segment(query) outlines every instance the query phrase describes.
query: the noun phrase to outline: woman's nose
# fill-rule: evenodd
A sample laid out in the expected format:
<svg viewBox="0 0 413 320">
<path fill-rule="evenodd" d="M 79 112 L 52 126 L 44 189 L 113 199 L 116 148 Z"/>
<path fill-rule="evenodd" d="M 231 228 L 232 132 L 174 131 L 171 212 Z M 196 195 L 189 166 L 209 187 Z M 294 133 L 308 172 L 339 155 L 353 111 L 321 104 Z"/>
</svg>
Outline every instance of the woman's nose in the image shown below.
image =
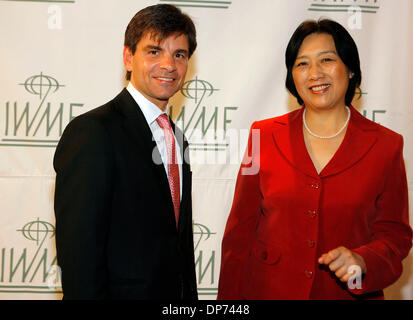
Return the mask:
<svg viewBox="0 0 413 320">
<path fill-rule="evenodd" d="M 310 63 L 309 76 L 310 80 L 317 80 L 323 77 L 323 71 L 321 67 L 318 63 L 312 63 L 311 65 Z"/>
</svg>

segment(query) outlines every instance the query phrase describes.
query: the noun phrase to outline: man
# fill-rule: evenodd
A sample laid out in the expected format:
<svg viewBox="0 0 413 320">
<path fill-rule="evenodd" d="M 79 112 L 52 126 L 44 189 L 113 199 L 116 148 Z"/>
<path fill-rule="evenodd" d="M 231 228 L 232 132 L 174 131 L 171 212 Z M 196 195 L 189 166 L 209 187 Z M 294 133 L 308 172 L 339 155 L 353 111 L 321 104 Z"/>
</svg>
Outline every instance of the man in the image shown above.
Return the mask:
<svg viewBox="0 0 413 320">
<path fill-rule="evenodd" d="M 182 134 L 167 117 L 168 101 L 183 85 L 189 60 L 196 47 L 196 33 L 194 24 L 189 17 L 172 5 L 154 5 L 139 11 L 130 22 L 126 30 L 123 56 L 129 82 L 128 86 L 113 100 L 76 118 L 67 126 L 55 153 L 54 166 L 57 174 L 55 196 L 56 234 L 57 259 L 62 271 L 62 282 L 64 299 L 154 299 L 193 300 L 197 298 L 192 227 L 191 174 L 189 165 L 184 156 L 188 151 L 188 143 L 182 139 Z"/>
</svg>

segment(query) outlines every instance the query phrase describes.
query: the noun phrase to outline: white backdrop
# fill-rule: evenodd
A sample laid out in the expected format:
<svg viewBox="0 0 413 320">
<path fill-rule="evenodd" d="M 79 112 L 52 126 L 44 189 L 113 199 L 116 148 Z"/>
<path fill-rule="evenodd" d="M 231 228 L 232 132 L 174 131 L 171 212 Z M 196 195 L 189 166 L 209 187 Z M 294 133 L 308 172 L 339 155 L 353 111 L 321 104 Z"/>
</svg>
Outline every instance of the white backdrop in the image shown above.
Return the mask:
<svg viewBox="0 0 413 320">
<path fill-rule="evenodd" d="M 354 104 L 365 116 L 402 134 L 405 139 L 405 156 L 409 185 L 410 212 L 412 217 L 413 147 L 413 116 L 410 111 L 413 98 L 413 80 L 409 77 L 413 71 L 413 2 L 409 0 L 259 0 L 208 1 L 128 0 L 19 0 L 0 0 L 0 299 L 61 299 L 61 288 L 55 264 L 53 196 L 55 175 L 52 165 L 54 150 L 64 128 L 73 117 L 98 106 L 113 98 L 125 86 L 122 56 L 124 30 L 134 14 L 143 7 L 159 3 L 175 3 L 193 18 L 197 28 L 199 45 L 192 59 L 184 88 L 171 101 L 172 115 L 190 138 L 193 176 L 193 200 L 197 274 L 200 299 L 215 299 L 218 284 L 221 240 L 232 201 L 235 180 L 249 127 L 253 121 L 284 114 L 298 107 L 284 87 L 285 73 L 284 54 L 289 38 L 299 23 L 308 18 L 330 17 L 346 26 L 358 44 L 363 72 L 362 91 L 356 96 Z M 404 273 L 398 282 L 385 290 L 386 299 L 413 299 L 413 258 L 412 253 L 404 262 Z"/>
</svg>

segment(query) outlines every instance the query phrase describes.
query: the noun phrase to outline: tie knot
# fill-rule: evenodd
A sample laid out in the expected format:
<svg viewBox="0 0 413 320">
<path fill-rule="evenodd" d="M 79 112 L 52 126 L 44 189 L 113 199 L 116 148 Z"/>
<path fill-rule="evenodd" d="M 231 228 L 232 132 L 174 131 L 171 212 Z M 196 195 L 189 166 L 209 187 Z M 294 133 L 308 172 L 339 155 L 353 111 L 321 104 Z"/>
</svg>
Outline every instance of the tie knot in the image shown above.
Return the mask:
<svg viewBox="0 0 413 320">
<path fill-rule="evenodd" d="M 160 115 L 156 120 L 159 126 L 163 129 L 170 129 L 171 127 L 171 125 L 169 121 L 168 116 L 164 113 Z"/>
</svg>

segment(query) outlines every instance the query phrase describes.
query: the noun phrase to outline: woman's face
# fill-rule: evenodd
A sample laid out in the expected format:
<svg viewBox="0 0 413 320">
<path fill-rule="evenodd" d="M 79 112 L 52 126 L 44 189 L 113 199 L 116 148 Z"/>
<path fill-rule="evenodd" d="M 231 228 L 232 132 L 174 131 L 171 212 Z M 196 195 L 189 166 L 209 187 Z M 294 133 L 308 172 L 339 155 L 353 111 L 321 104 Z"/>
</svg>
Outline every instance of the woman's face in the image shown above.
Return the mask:
<svg viewBox="0 0 413 320">
<path fill-rule="evenodd" d="M 350 74 L 346 66 L 337 53 L 333 37 L 325 33 L 318 34 L 314 33 L 305 38 L 300 48 L 292 70 L 292 74 L 297 91 L 304 103 L 306 107 L 318 109 L 326 109 L 345 106 L 345 96 L 349 85 Z"/>
</svg>

